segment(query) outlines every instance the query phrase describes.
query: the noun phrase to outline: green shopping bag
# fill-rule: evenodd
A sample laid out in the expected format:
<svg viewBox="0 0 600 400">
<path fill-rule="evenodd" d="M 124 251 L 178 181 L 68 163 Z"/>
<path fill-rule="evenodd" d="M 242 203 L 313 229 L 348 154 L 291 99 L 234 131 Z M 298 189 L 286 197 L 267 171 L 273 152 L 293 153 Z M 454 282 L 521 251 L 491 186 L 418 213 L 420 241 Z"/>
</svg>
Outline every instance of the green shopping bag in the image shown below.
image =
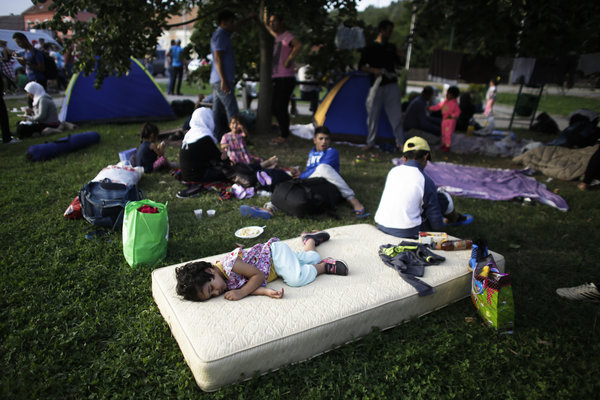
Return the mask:
<svg viewBox="0 0 600 400">
<path fill-rule="evenodd" d="M 479 261 L 473 270 L 471 296 L 473 303 L 486 324 L 495 328 L 501 331 L 512 331 L 514 327 L 514 306 L 512 290 L 512 282 L 509 274 L 499 273 L 492 255 L 491 254 Z M 481 275 L 485 269 L 487 276 Z"/>
<path fill-rule="evenodd" d="M 148 199 L 142 200 L 128 202 L 125 208 L 122 233 L 123 233 L 123 251 L 125 258 L 129 265 L 133 267 L 144 266 L 154 266 L 166 257 L 168 236 L 169 231 L 167 209 L 167 204 L 158 203 Z"/>
</svg>

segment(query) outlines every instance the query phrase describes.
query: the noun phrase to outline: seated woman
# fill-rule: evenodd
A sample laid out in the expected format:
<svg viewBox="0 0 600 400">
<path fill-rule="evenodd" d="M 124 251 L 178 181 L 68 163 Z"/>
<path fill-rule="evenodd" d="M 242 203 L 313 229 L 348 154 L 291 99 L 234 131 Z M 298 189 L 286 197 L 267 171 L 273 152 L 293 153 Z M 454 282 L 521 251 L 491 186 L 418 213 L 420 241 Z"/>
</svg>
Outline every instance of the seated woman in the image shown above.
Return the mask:
<svg viewBox="0 0 600 400">
<path fill-rule="evenodd" d="M 42 85 L 36 82 L 30 82 L 25 86 L 25 90 L 33 101 L 31 110 L 29 107 L 26 111 L 27 116 L 25 121 L 20 121 L 17 125 L 17 134 L 19 138 L 31 137 L 35 134 L 40 134 L 46 127 L 56 128 L 59 126 L 59 122 L 57 110 L 53 100 L 46 92 Z"/>
<path fill-rule="evenodd" d="M 227 180 L 222 171 L 223 160 L 221 152 L 217 146 L 217 142 L 214 136 L 214 123 L 212 110 L 203 107 L 195 110 L 190 120 L 190 129 L 186 134 L 183 139 L 180 151 L 180 167 L 183 181 L 200 183 Z"/>
</svg>

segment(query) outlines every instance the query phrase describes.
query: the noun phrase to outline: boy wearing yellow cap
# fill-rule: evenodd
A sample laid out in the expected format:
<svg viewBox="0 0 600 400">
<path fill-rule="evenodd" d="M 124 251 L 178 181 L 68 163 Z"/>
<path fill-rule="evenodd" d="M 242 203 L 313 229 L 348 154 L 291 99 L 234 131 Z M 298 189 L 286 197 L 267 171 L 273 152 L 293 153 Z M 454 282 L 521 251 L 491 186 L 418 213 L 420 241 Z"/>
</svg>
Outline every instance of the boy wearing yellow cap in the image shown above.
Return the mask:
<svg viewBox="0 0 600 400">
<path fill-rule="evenodd" d="M 419 231 L 443 231 L 446 227 L 444 217 L 453 225 L 460 225 L 472 222 L 472 216 L 459 214 L 454 211 L 454 206 L 451 198 L 446 192 L 439 192 L 433 180 L 423 171 L 428 161 L 431 157 L 431 151 L 427 141 L 420 137 L 415 136 L 406 140 L 403 149 L 404 164 L 393 168 L 389 171 L 381 198 L 380 203 L 374 218 L 378 228 L 384 232 L 394 236 L 405 238 L 417 238 Z"/>
</svg>

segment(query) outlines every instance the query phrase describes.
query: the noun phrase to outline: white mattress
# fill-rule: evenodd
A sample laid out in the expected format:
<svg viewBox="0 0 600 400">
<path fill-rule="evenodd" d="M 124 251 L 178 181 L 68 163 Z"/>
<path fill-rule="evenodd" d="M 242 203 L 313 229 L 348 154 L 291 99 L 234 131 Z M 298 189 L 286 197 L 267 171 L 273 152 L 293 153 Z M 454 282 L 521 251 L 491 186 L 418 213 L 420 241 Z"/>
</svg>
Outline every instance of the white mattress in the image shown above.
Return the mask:
<svg viewBox="0 0 600 400">
<path fill-rule="evenodd" d="M 438 251 L 447 259 L 443 264 L 426 267 L 423 280 L 435 288 L 435 294 L 422 297 L 393 270 L 385 265 L 378 256 L 378 247 L 383 244 L 397 244 L 402 240 L 385 234 L 372 225 L 360 224 L 327 229 L 332 239 L 316 248 L 322 257 L 331 256 L 343 259 L 349 264 L 349 276 L 322 275 L 309 285 L 299 288 L 288 287 L 279 279 L 270 283 L 268 287 L 285 288 L 284 299 L 273 299 L 262 296 L 250 296 L 234 303 L 221 297 L 204 302 L 195 302 L 180 300 L 175 291 L 175 265 L 158 269 L 152 272 L 152 289 L 155 302 L 170 328 L 200 388 L 206 391 L 213 391 L 224 385 L 251 378 L 256 374 L 266 373 L 288 364 L 305 360 L 366 335 L 375 327 L 386 329 L 410 319 L 430 312 L 470 295 L 471 275 L 467 265 L 471 250 L 448 252 Z M 301 240 L 297 238 L 284 241 L 295 250 L 301 250 Z M 500 270 L 504 270 L 504 256 L 493 253 Z M 222 255 L 215 255 L 201 259 L 213 263 Z M 256 242 L 268 240 L 267 234 L 263 234 Z"/>
</svg>

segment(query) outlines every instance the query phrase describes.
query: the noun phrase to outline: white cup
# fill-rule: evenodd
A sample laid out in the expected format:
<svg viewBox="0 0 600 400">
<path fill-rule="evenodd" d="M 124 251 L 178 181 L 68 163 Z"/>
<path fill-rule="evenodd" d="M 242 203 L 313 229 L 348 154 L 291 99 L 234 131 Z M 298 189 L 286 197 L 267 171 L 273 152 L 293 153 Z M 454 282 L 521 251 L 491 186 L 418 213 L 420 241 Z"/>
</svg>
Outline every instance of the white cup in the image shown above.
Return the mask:
<svg viewBox="0 0 600 400">
<path fill-rule="evenodd" d="M 194 212 L 197 218 L 200 219 L 202 218 L 203 210 L 201 209 L 198 209 L 194 210 Z"/>
<path fill-rule="evenodd" d="M 27 112 L 25 111 L 29 108 L 27 106 L 24 106 L 20 107 L 20 108 L 22 112 Z"/>
<path fill-rule="evenodd" d="M 211 209 L 207 210 L 207 216 L 210 217 L 214 217 L 216 212 L 215 211 L 214 209 Z"/>
</svg>

